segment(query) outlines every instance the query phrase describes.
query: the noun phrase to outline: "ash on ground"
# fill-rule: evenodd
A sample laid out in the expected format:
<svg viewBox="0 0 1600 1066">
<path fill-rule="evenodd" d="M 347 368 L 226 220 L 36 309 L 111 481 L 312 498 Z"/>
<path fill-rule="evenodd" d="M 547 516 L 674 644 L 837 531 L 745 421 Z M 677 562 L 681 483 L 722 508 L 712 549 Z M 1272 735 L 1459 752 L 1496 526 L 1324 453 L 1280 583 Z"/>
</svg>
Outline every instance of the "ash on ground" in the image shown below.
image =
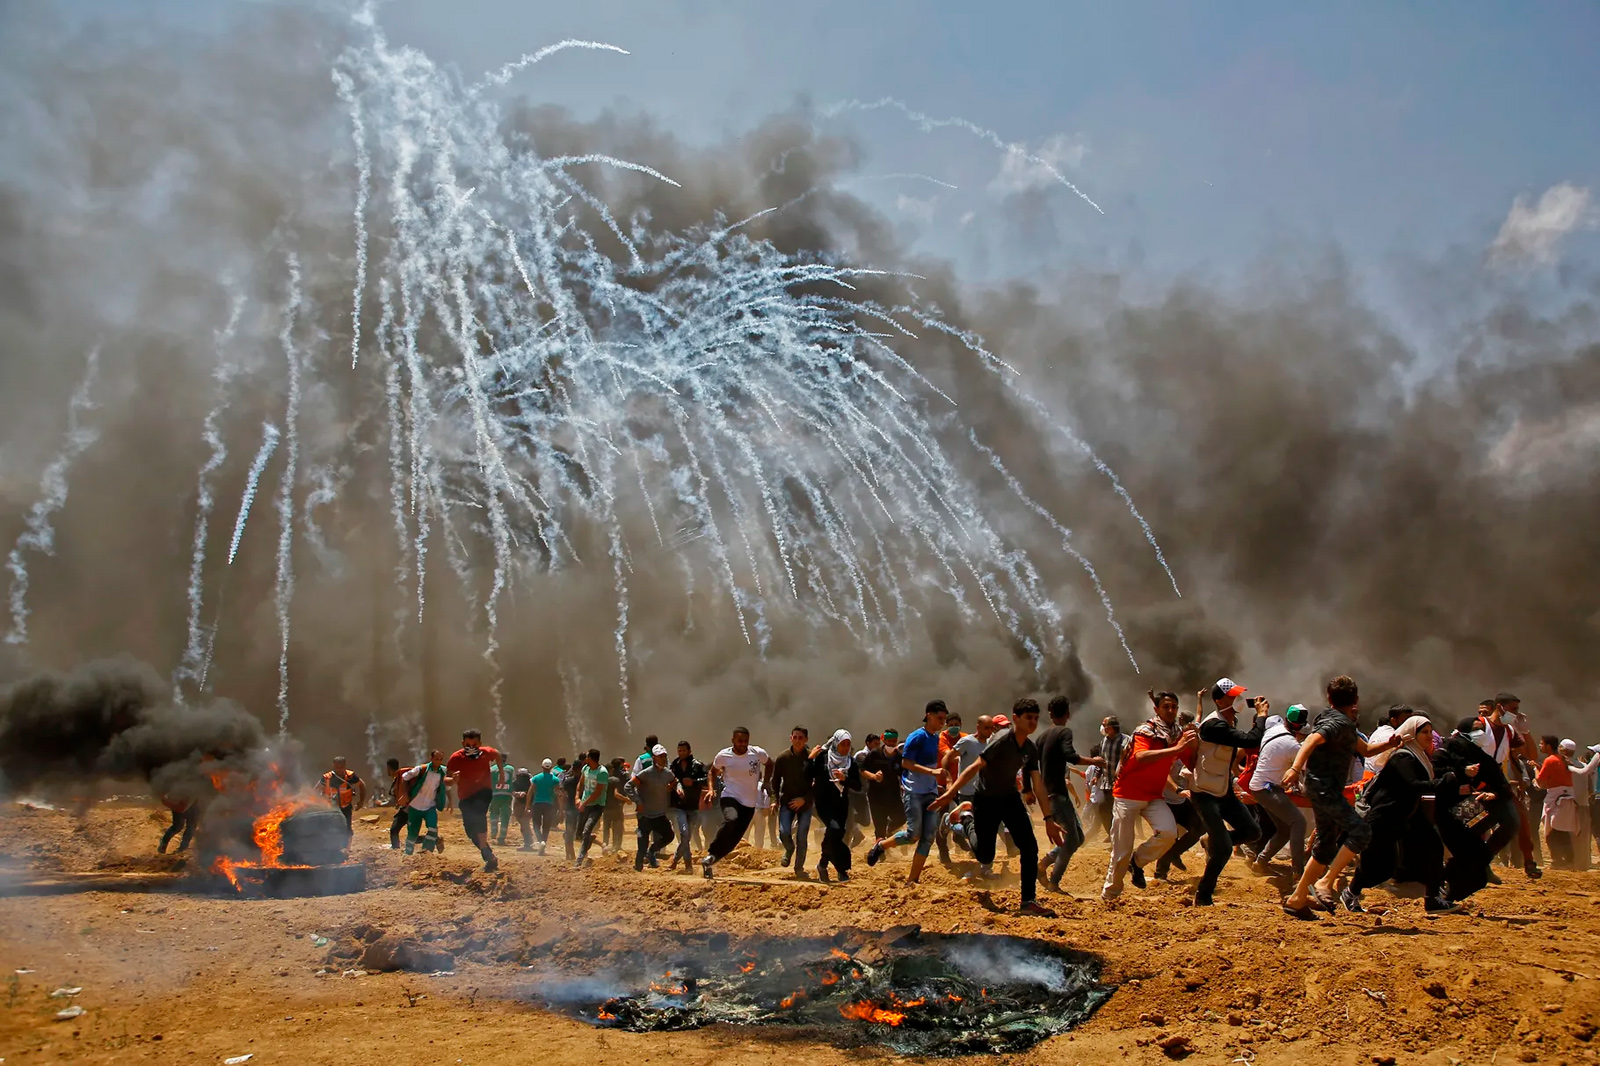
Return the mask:
<svg viewBox="0 0 1600 1066">
<path fill-rule="evenodd" d="M 680 958 L 653 952 L 649 957 L 604 960 L 596 973 L 541 973 L 529 995 L 535 1001 L 601 1026 L 636 1032 L 682 1031 L 722 1023 L 800 1031 L 846 1048 L 871 1043 L 908 1055 L 942 1056 L 1020 1051 L 1083 1023 L 1111 994 L 1099 984 L 1100 961 L 1094 956 L 1019 937 L 923 934 L 914 926 L 878 934 L 847 930 L 830 939 L 758 939 L 708 953 L 703 945 L 687 946 Z"/>
</svg>

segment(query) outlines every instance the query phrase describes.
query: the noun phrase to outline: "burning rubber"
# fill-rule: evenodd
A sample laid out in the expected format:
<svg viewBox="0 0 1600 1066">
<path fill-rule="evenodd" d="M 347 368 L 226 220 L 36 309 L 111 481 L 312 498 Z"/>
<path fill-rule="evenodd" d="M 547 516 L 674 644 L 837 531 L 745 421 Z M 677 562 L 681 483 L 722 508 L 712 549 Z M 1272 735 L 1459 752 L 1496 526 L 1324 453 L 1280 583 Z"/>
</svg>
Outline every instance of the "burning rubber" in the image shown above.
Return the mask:
<svg viewBox="0 0 1600 1066">
<path fill-rule="evenodd" d="M 877 1044 L 907 1055 L 942 1056 L 1020 1051 L 1085 1022 L 1112 992 L 1099 984 L 1100 960 L 1094 956 L 1019 937 L 964 934 L 923 934 L 914 926 L 878 935 L 849 929 L 830 939 L 760 939 L 715 952 L 656 959 L 626 974 L 614 971 L 542 981 L 532 997 L 548 1006 L 601 1026 L 636 1032 L 682 1031 L 719 1023 L 792 1029 L 843 1047 Z"/>
</svg>

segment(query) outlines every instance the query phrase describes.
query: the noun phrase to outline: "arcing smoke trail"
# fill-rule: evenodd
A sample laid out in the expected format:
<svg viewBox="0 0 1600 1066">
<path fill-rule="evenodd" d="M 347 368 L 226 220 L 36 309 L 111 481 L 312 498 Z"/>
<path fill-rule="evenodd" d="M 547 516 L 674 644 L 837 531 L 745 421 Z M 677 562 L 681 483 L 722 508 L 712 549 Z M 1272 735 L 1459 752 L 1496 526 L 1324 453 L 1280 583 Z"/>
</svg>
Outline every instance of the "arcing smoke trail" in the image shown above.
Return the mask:
<svg viewBox="0 0 1600 1066">
<path fill-rule="evenodd" d="M 24 530 L 8 555 L 7 567 L 12 576 L 10 592 L 11 626 L 6 638 L 8 644 L 23 644 L 27 642 L 27 603 L 28 577 L 24 552 L 30 551 L 52 554 L 54 550 L 54 529 L 51 518 L 66 504 L 68 492 L 67 474 L 75 460 L 99 438 L 99 430 L 80 424 L 82 415 L 93 408 L 91 394 L 98 373 L 99 349 L 95 347 L 88 355 L 85 373 L 69 404 L 66 440 L 62 449 L 46 468 L 40 479 L 41 497 L 29 511 Z"/>
<path fill-rule="evenodd" d="M 275 424 L 263 423 L 263 436 L 261 444 L 249 469 L 229 550 L 227 563 L 231 566 L 236 557 L 249 514 L 258 489 L 259 481 L 279 442 L 280 432 Z"/>
</svg>

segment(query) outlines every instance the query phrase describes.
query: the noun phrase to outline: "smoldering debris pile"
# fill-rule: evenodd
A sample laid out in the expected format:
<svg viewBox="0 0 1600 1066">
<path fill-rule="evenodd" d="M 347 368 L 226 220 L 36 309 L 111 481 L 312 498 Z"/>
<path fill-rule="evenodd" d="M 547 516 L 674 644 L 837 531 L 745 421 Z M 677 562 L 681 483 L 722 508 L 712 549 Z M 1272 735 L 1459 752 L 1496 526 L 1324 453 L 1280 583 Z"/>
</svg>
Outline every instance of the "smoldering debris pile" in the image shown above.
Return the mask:
<svg viewBox="0 0 1600 1066">
<path fill-rule="evenodd" d="M 206 801 L 213 793 L 212 777 L 225 773 L 260 776 L 270 763 L 267 739 L 258 720 L 237 704 L 224 700 L 181 704 L 174 701 L 169 687 L 150 665 L 127 656 L 88 662 L 68 672 L 42 672 L 0 688 L 0 789 L 35 794 L 57 793 L 101 779 L 145 780 L 157 794 L 188 802 Z"/>
<path fill-rule="evenodd" d="M 714 954 L 660 959 L 650 975 L 564 975 L 542 980 L 535 996 L 548 1005 L 599 1025 L 637 1032 L 680 1031 L 720 1023 L 798 1029 L 845 1047 L 875 1043 L 903 1054 L 941 1056 L 1019 1051 L 1084 1022 L 1111 994 L 1098 984 L 1099 959 L 1022 938 L 978 935 L 922 935 L 916 927 L 903 927 L 880 935 L 847 930 L 831 940 L 764 939 Z"/>
</svg>

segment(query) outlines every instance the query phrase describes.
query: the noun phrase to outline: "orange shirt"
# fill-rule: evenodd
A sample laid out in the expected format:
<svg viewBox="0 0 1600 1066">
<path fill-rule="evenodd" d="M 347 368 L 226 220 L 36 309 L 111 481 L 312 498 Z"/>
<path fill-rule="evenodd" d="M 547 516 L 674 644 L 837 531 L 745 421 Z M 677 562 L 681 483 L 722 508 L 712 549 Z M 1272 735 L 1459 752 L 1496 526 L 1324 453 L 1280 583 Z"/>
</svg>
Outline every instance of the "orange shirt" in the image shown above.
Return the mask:
<svg viewBox="0 0 1600 1066">
<path fill-rule="evenodd" d="M 1573 782 L 1571 770 L 1559 755 L 1552 755 L 1545 758 L 1537 773 L 1536 782 L 1542 788 L 1547 789 L 1564 786 L 1571 787 Z"/>
<path fill-rule="evenodd" d="M 1168 735 L 1167 727 L 1157 719 L 1151 719 L 1139 727 L 1133 734 L 1130 747 L 1121 769 L 1117 774 L 1112 791 L 1114 797 L 1138 801 L 1154 801 L 1162 798 L 1172 764 L 1178 757 L 1177 753 L 1147 760 L 1135 766 L 1132 760 L 1141 752 L 1171 747 L 1177 741 Z"/>
</svg>

